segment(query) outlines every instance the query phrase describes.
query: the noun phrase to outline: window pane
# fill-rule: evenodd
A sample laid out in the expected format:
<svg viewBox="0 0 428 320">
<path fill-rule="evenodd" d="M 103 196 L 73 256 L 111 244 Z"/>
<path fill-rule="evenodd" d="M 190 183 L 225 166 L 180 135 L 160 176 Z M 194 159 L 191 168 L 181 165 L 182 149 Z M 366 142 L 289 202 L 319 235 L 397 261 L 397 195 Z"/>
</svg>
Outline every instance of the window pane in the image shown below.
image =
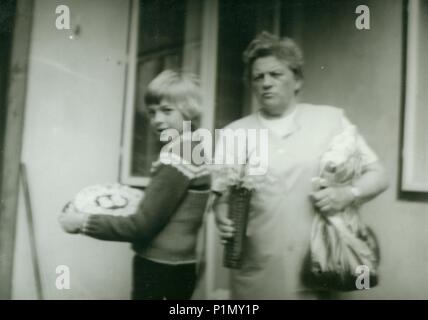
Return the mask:
<svg viewBox="0 0 428 320">
<path fill-rule="evenodd" d="M 151 131 L 148 118 L 145 113 L 144 96 L 147 85 L 157 74 L 166 69 L 180 69 L 199 74 L 201 30 L 201 18 L 202 2 L 198 0 L 140 0 L 140 8 L 137 63 L 137 70 L 134 125 L 132 147 L 131 176 L 144 177 L 149 176 L 151 163 L 157 159 L 161 146 L 156 135 Z"/>
<path fill-rule="evenodd" d="M 216 96 L 217 100 L 215 116 L 215 128 L 221 128 L 235 120 L 250 112 L 250 102 L 248 99 L 249 93 L 246 94 L 243 79 L 243 74 L 244 68 L 242 58 L 242 54 L 245 48 L 254 35 L 255 31 L 255 19 L 256 15 L 255 8 L 252 1 L 237 0 L 233 1 L 221 0 L 219 3 L 219 24 L 218 43 L 217 92 Z"/>
</svg>

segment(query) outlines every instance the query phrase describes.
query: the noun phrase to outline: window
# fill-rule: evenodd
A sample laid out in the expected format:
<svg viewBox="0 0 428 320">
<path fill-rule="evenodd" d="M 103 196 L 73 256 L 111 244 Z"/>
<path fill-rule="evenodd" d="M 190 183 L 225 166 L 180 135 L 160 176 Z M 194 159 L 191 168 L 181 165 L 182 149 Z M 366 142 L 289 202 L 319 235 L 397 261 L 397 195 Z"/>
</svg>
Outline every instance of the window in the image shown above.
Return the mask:
<svg viewBox="0 0 428 320">
<path fill-rule="evenodd" d="M 203 25 L 202 20 L 203 12 L 209 9 L 205 1 L 193 0 L 133 0 L 129 53 L 127 96 L 124 123 L 124 131 L 123 150 L 121 168 L 121 182 L 132 185 L 139 186 L 147 185 L 152 162 L 156 160 L 161 146 L 156 135 L 151 132 L 148 119 L 144 111 L 144 96 L 146 87 L 155 76 L 165 69 L 179 69 L 195 73 L 202 77 L 201 70 L 201 54 L 204 43 L 202 39 Z M 205 29 L 205 34 L 210 31 Z"/>
</svg>

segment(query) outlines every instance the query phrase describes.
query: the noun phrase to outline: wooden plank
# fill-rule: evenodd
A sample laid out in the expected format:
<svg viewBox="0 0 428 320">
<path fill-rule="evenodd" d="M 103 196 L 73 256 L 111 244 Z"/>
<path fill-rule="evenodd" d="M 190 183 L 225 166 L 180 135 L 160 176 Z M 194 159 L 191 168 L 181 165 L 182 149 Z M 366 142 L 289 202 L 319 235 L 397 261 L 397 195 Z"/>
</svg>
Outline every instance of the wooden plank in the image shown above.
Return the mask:
<svg viewBox="0 0 428 320">
<path fill-rule="evenodd" d="M 21 162 L 20 170 L 20 174 L 24 196 L 25 202 L 27 220 L 28 224 L 29 234 L 31 253 L 32 258 L 33 272 L 36 284 L 37 294 L 37 299 L 43 299 L 43 292 L 39 262 L 37 246 L 37 241 L 34 228 L 34 222 L 32 209 L 30 192 L 29 188 L 27 172 L 25 164 Z"/>
<path fill-rule="evenodd" d="M 18 0 L 17 5 L 12 47 L 11 64 L 9 83 L 6 105 L 7 109 L 3 164 L 1 172 L 2 186 L 0 208 L 0 299 L 11 299 L 12 283 L 13 261 L 15 246 L 15 236 L 17 209 L 19 190 L 19 176 L 21 152 L 23 135 L 23 128 L 27 83 L 27 76 L 31 35 L 32 19 L 34 0 Z"/>
</svg>

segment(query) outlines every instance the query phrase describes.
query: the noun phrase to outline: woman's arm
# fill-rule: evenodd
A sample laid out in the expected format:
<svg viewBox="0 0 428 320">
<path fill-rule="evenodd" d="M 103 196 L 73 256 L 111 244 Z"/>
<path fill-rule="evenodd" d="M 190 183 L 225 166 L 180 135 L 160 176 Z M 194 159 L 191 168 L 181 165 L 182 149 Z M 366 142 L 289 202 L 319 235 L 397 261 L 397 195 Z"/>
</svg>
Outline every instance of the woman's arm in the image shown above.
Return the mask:
<svg viewBox="0 0 428 320">
<path fill-rule="evenodd" d="M 228 218 L 228 212 L 229 206 L 227 202 L 227 195 L 223 194 L 216 193 L 213 205 L 213 209 L 215 217 L 215 221 L 223 244 L 225 244 L 229 238 L 233 237 L 235 231 L 232 220 Z"/>
<path fill-rule="evenodd" d="M 350 186 L 327 187 L 313 193 L 312 196 L 315 206 L 322 212 L 329 213 L 339 212 L 349 205 L 355 203 L 360 204 L 368 201 L 374 198 L 387 189 L 389 184 L 383 166 L 378 162 L 365 165 L 362 175 Z"/>
<path fill-rule="evenodd" d="M 322 212 L 328 213 L 332 213 L 343 210 L 347 206 L 353 203 L 361 204 L 374 198 L 387 189 L 389 184 L 383 167 L 380 163 L 377 156 L 360 134 L 357 135 L 357 145 L 362 155 L 363 166 L 362 175 L 350 186 L 342 187 L 327 187 L 313 193 L 312 198 L 316 207 Z M 343 113 L 342 118 L 342 126 L 344 130 L 354 126 Z"/>
<path fill-rule="evenodd" d="M 356 180 L 353 184 L 359 194 L 357 195 L 355 200 L 359 203 L 363 203 L 368 201 L 374 198 L 383 192 L 388 188 L 389 184 L 385 171 L 383 167 L 379 162 L 375 162 L 364 167 L 363 172 L 360 178 Z"/>
</svg>

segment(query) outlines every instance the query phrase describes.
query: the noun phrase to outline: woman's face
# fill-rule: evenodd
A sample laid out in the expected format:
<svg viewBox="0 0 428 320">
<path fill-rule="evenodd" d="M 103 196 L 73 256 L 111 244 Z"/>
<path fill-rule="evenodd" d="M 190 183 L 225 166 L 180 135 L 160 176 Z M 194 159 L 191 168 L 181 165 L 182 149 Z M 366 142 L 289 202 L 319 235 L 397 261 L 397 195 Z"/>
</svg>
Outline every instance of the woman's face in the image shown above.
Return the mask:
<svg viewBox="0 0 428 320">
<path fill-rule="evenodd" d="M 274 116 L 281 116 L 291 105 L 295 103 L 295 93 L 301 86 L 301 81 L 296 79 L 294 73 L 290 70 L 286 61 L 278 59 L 274 56 L 267 56 L 256 59 L 252 66 L 252 79 L 251 77 L 253 91 L 263 111 L 269 115 Z"/>
<path fill-rule="evenodd" d="M 181 112 L 177 108 L 174 104 L 172 104 L 164 99 L 163 98 L 159 104 L 150 105 L 146 108 L 148 109 L 147 113 L 149 117 L 151 126 L 159 136 L 164 130 L 169 129 L 175 129 L 181 134 L 183 130 L 183 121 L 185 120 Z"/>
</svg>

